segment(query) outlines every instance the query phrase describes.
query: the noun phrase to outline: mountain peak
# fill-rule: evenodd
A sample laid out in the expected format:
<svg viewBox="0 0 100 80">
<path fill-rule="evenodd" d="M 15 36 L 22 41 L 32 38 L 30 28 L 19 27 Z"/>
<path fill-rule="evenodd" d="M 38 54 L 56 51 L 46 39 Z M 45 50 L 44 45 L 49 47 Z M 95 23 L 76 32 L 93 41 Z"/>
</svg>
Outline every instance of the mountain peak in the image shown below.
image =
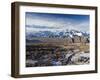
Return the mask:
<svg viewBox="0 0 100 80">
<path fill-rule="evenodd" d="M 35 37 L 42 37 L 55 38 L 64 38 L 68 37 L 73 38 L 75 36 L 84 36 L 89 37 L 89 33 L 83 32 L 84 31 L 72 30 L 74 29 L 70 30 L 67 29 L 58 31 L 57 30 L 53 31 L 45 30 L 47 31 L 39 31 L 35 32 L 31 33 L 33 32 L 30 33 L 26 32 L 26 38 L 29 38 L 32 37 L 30 38 Z"/>
</svg>

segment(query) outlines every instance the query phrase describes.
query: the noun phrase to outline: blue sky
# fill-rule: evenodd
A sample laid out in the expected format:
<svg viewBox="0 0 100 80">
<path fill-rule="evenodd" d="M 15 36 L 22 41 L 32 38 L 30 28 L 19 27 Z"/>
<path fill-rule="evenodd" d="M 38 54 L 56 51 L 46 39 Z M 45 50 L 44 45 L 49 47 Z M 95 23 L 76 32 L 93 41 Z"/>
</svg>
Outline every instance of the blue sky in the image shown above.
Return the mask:
<svg viewBox="0 0 100 80">
<path fill-rule="evenodd" d="M 59 14 L 45 13 L 38 13 L 30 12 L 26 12 L 25 20 L 26 30 L 27 32 L 38 31 L 44 31 L 48 30 L 52 31 L 63 30 L 69 29 L 70 30 L 72 29 L 82 31 L 89 32 L 89 15 L 83 15 L 69 14 Z"/>
</svg>

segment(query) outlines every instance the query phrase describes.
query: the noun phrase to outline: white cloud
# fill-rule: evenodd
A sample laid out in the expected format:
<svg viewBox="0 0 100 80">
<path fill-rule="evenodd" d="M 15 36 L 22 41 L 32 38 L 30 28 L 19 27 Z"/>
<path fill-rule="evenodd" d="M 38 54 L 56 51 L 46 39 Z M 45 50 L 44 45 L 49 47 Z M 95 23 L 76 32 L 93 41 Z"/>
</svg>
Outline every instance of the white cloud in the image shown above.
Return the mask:
<svg viewBox="0 0 100 80">
<path fill-rule="evenodd" d="M 79 22 L 68 19 L 65 20 L 65 21 L 61 19 L 54 19 L 56 20 L 51 19 L 51 20 L 47 18 L 43 17 L 45 18 L 33 17 L 29 16 L 31 17 L 26 17 L 26 25 L 28 25 L 32 27 L 27 27 L 26 30 L 27 32 L 40 31 L 41 29 L 41 31 L 45 30 L 49 30 L 53 31 L 57 30 L 61 30 L 70 29 L 68 30 L 72 29 L 84 31 L 88 31 L 89 33 L 89 22 L 87 21 L 80 21 L 82 22 L 77 21 Z M 48 28 L 41 28 L 37 27 L 39 28 L 34 27 L 34 25 L 42 27 L 40 26 L 44 26 Z"/>
</svg>

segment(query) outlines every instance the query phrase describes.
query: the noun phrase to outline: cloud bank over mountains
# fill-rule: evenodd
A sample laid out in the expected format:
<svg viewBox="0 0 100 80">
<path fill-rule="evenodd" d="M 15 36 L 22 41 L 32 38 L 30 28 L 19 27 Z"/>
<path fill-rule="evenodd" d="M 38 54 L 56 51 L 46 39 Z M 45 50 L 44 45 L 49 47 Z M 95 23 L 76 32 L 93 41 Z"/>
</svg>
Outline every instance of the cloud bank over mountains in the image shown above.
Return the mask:
<svg viewBox="0 0 100 80">
<path fill-rule="evenodd" d="M 25 20 L 26 24 L 25 22 L 26 29 L 26 33 L 36 32 L 41 31 L 59 31 L 68 30 L 66 29 L 71 30 L 76 30 L 85 32 L 89 32 L 89 15 L 79 15 L 65 14 L 58 14 L 44 13 L 40 13 L 26 12 Z"/>
</svg>

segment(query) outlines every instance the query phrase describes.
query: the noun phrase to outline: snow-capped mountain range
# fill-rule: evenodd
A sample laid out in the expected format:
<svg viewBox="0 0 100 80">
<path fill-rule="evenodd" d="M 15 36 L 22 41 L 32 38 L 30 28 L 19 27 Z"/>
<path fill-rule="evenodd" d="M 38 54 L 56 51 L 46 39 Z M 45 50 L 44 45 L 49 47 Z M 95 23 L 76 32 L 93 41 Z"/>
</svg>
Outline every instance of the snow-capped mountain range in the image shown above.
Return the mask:
<svg viewBox="0 0 100 80">
<path fill-rule="evenodd" d="M 89 38 L 89 33 L 81 31 L 75 30 L 63 30 L 61 31 L 42 31 L 32 32 L 28 33 L 30 32 L 26 32 L 26 39 L 30 39 L 35 37 L 39 38 L 38 37 L 40 38 L 41 37 L 56 38 L 65 38 L 69 37 L 73 38 L 75 36 L 83 36 Z"/>
</svg>

